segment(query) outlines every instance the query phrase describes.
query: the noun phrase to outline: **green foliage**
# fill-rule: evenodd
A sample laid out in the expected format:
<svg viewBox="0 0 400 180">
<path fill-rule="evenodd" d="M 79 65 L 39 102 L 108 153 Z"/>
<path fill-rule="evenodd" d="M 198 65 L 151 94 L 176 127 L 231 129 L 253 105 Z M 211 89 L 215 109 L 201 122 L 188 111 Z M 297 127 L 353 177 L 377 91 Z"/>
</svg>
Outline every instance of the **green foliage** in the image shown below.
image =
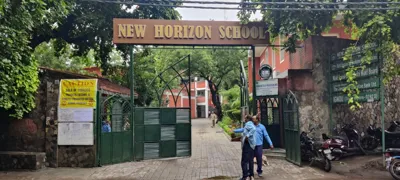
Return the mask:
<svg viewBox="0 0 400 180">
<path fill-rule="evenodd" d="M 228 118 L 230 117 L 224 116 L 222 119 L 222 123 L 226 125 L 231 125 L 232 123 L 232 119 Z"/>
<path fill-rule="evenodd" d="M 312 35 L 318 35 L 327 30 L 332 26 L 335 16 L 343 16 L 342 24 L 347 28 L 346 31 L 351 33 L 353 38 L 359 40 L 352 47 L 348 48 L 345 57 L 345 61 L 352 61 L 351 53 L 355 46 L 371 43 L 376 43 L 381 46 L 373 50 L 379 54 L 383 62 L 382 72 L 384 73 L 384 84 L 390 82 L 392 78 L 400 74 L 400 67 L 398 62 L 399 56 L 400 31 L 397 30 L 400 28 L 400 12 L 395 10 L 367 11 L 358 10 L 354 11 L 345 8 L 353 5 L 344 5 L 343 10 L 339 11 L 270 11 L 260 11 L 263 15 L 263 20 L 269 27 L 268 31 L 273 39 L 279 34 L 289 38 L 284 45 L 287 51 L 292 53 L 296 51 L 295 47 L 297 40 L 303 40 Z M 358 96 L 360 92 L 357 86 L 357 81 L 355 78 L 355 70 L 362 69 L 369 63 L 372 58 L 372 51 L 366 51 L 362 61 L 362 65 L 358 67 L 348 67 L 346 74 L 348 85 L 343 91 L 348 94 L 350 108 L 354 110 L 361 107 L 358 102 Z M 244 23 L 248 22 L 251 14 L 255 12 L 244 9 L 250 5 L 244 5 L 242 10 L 237 14 Z M 269 5 L 264 7 L 277 7 L 282 8 L 286 7 L 295 8 L 300 8 L 299 5 Z M 320 8 L 320 6 L 314 5 L 301 5 L 301 8 Z M 266 0 L 248 0 L 251 2 L 271 2 Z M 396 6 L 397 5 L 378 5 L 375 8 Z M 346 2 L 364 2 L 364 0 L 352 0 Z M 303 1 L 305 2 L 329 2 L 316 0 L 315 1 Z M 335 6 L 325 6 L 323 7 L 332 8 Z M 279 0 L 273 2 L 283 2 Z M 397 0 L 389 2 L 398 2 Z"/>
<path fill-rule="evenodd" d="M 113 31 L 113 18 L 126 18 L 149 19 L 180 19 L 180 15 L 175 9 L 170 7 L 142 6 L 135 7 L 134 5 L 122 5 L 115 3 L 104 3 L 84 1 L 67 1 L 71 3 L 71 10 L 61 22 L 56 24 L 46 24 L 35 29 L 31 43 L 31 47 L 35 47 L 43 42 L 47 42 L 51 39 L 57 39 L 56 44 L 60 44 L 60 47 L 64 47 L 63 44 L 67 43 L 73 45 L 78 50 L 74 53 L 79 56 L 83 56 L 89 51 L 93 49 L 95 53 L 96 60 L 98 60 L 104 75 L 108 75 L 109 70 L 112 65 L 110 62 L 111 58 L 109 55 L 114 49 L 114 44 L 112 43 Z M 118 45 L 117 49 L 122 52 L 124 59 L 128 59 L 129 51 L 129 45 Z"/>
<path fill-rule="evenodd" d="M 241 118 L 240 101 L 240 87 L 236 85 L 235 86 L 228 90 L 222 92 L 223 97 L 229 102 L 222 107 L 223 113 L 236 122 L 240 122 Z"/>
<path fill-rule="evenodd" d="M 233 138 L 239 136 L 233 132 L 234 129 L 239 128 L 240 124 L 241 123 L 234 122 L 233 120 L 226 116 L 225 116 L 221 119 L 223 120 L 218 123 L 218 124 L 225 132 Z"/>
<path fill-rule="evenodd" d="M 77 51 L 72 46 L 67 44 L 62 48 L 61 52 L 56 51 L 54 43 L 54 39 L 49 42 L 45 42 L 36 47 L 33 56 L 38 60 L 39 66 L 62 70 L 66 70 L 79 73 L 84 73 L 84 67 L 90 67 L 95 65 L 94 52 L 93 50 L 89 51 L 85 56 L 74 56 L 74 51 Z"/>
<path fill-rule="evenodd" d="M 344 23 L 350 32 L 351 29 L 354 38 L 359 39 L 357 43 L 347 49 L 344 58 L 345 61 L 349 61 L 353 60 L 352 52 L 355 50 L 355 46 L 374 43 L 378 45 L 378 47 L 365 50 L 362 59 L 362 65 L 357 67 L 351 66 L 346 70 L 346 74 L 348 85 L 343 91 L 348 94 L 349 98 L 348 102 L 352 110 L 362 107 L 358 101 L 360 91 L 357 86 L 357 80 L 355 77 L 355 71 L 359 69 L 363 69 L 370 64 L 374 53 L 379 54 L 380 60 L 384 62 L 381 68 L 381 73 L 384 73 L 383 83 L 386 84 L 392 80 L 392 78 L 400 74 L 400 67 L 398 63 L 399 55 L 399 48 L 400 38 L 398 30 L 400 22 L 400 13 L 397 11 L 381 11 L 377 12 L 363 11 L 350 12 L 345 12 Z"/>
<path fill-rule="evenodd" d="M 10 116 L 17 118 L 22 118 L 24 114 L 29 112 L 35 105 L 35 96 L 37 88 L 39 84 L 37 68 L 37 59 L 31 55 L 32 50 L 29 46 L 31 35 L 34 29 L 46 24 L 52 24 L 56 23 L 68 13 L 68 6 L 64 0 L 24 0 L 16 1 L 4 0 L 0 2 L 0 78 L 0 109 L 7 111 Z"/>
<path fill-rule="evenodd" d="M 212 95 L 211 99 L 217 110 L 217 114 L 220 114 L 222 118 L 222 113 L 220 113 L 221 107 L 221 103 L 219 98 L 217 98 L 220 92 L 220 89 L 229 88 L 238 83 L 239 77 L 239 60 L 247 57 L 246 51 L 234 49 L 230 50 L 204 49 L 197 49 L 193 50 L 183 49 L 176 49 L 172 50 L 168 49 L 155 49 L 151 50 L 151 54 L 146 58 L 149 63 L 154 63 L 156 75 L 185 56 L 190 55 L 191 65 L 190 63 L 192 77 L 200 77 L 208 81 L 210 89 Z M 187 61 L 183 61 L 175 66 L 178 72 L 188 69 Z M 166 72 L 162 77 L 166 79 L 171 79 L 176 76 L 176 72 L 172 71 Z M 180 83 L 180 78 L 177 78 L 178 81 L 172 81 L 172 87 L 177 87 Z M 166 83 L 161 82 L 157 82 L 156 90 Z M 188 72 L 181 75 L 187 78 Z"/>
<path fill-rule="evenodd" d="M 280 35 L 289 39 L 284 43 L 284 48 L 288 51 L 292 53 L 296 51 L 296 42 L 299 40 L 304 40 L 311 35 L 319 35 L 331 27 L 333 18 L 336 13 L 335 11 L 273 11 L 263 10 L 261 12 L 263 16 L 262 21 L 268 25 L 268 30 L 272 39 L 272 41 Z M 249 6 L 260 8 L 283 8 L 288 6 L 286 5 L 245 5 L 241 11 L 237 14 L 243 23 L 247 23 L 249 20 L 251 14 L 255 13 L 255 10 L 250 10 L 244 9 Z M 320 6 L 310 5 L 292 5 L 291 8 L 317 8 Z M 285 2 L 287 1 L 275 0 L 247 0 L 250 2 Z M 299 0 L 294 2 L 311 2 L 309 1 Z M 317 0 L 316 2 L 323 2 Z"/>
</svg>

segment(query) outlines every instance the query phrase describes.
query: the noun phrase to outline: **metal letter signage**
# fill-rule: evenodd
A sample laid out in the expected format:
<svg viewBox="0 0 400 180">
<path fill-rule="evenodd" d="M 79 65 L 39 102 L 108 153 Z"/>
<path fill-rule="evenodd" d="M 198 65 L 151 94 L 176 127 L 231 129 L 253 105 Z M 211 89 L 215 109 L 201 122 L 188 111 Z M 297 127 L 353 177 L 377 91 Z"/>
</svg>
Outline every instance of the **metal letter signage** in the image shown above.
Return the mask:
<svg viewBox="0 0 400 180">
<path fill-rule="evenodd" d="M 158 45 L 229 45 L 262 45 L 269 44 L 269 35 L 265 23 L 253 22 L 243 25 L 239 22 L 229 21 L 192 21 L 170 20 L 137 19 L 123 19 L 115 18 L 113 21 L 113 43 L 118 44 Z"/>
<path fill-rule="evenodd" d="M 263 64 L 260 68 L 259 70 L 259 74 L 262 79 L 267 80 L 271 78 L 272 78 L 272 68 L 267 64 Z"/>
</svg>

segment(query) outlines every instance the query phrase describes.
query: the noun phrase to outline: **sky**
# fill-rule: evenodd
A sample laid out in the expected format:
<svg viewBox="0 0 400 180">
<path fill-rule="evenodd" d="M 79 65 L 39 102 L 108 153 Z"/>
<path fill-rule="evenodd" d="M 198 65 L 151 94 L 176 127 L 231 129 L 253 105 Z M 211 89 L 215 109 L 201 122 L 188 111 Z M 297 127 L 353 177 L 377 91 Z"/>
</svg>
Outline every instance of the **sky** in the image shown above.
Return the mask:
<svg viewBox="0 0 400 180">
<path fill-rule="evenodd" d="M 182 17 L 182 20 L 205 20 L 226 21 L 239 21 L 238 17 L 237 19 L 237 14 L 238 10 L 232 10 L 210 9 L 204 9 L 182 8 L 177 8 Z M 219 7 L 238 7 L 234 5 L 222 5 L 214 4 L 210 5 L 194 4 L 190 4 L 184 3 L 184 5 L 191 6 L 203 6 L 208 7 L 206 6 Z M 259 12 L 254 15 L 253 15 L 251 19 L 261 19 L 262 15 Z M 241 2 L 241 0 L 225 0 L 223 1 L 230 2 Z M 205 1 L 216 1 L 214 0 L 202 0 Z"/>
</svg>

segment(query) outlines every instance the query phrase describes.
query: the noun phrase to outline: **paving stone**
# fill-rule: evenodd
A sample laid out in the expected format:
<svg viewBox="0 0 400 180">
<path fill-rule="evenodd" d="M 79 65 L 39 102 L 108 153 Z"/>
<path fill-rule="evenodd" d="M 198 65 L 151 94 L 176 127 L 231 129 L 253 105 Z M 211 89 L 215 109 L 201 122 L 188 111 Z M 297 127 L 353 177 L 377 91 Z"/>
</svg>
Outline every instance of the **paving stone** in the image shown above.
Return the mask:
<svg viewBox="0 0 400 180">
<path fill-rule="evenodd" d="M 240 142 L 230 142 L 223 133 L 217 133 L 222 130 L 219 127 L 211 128 L 209 120 L 203 119 L 197 119 L 192 121 L 192 156 L 189 158 L 185 158 L 162 160 L 150 160 L 138 162 L 131 162 L 118 164 L 95 168 L 58 168 L 54 169 L 50 168 L 33 172 L 0 172 L 0 180 L 12 179 L 25 180 L 45 180 L 49 179 L 74 180 L 108 179 L 113 180 L 121 179 L 125 180 L 161 180 L 178 179 L 187 180 L 191 179 L 196 180 L 224 176 L 228 179 L 238 179 L 241 175 L 241 169 L 240 165 L 241 151 Z M 264 179 L 273 180 L 285 180 L 334 179 L 338 180 L 343 179 L 358 179 L 343 176 L 333 173 L 326 173 L 318 169 L 309 167 L 299 167 L 284 160 L 268 158 L 269 166 L 264 166 Z"/>
</svg>

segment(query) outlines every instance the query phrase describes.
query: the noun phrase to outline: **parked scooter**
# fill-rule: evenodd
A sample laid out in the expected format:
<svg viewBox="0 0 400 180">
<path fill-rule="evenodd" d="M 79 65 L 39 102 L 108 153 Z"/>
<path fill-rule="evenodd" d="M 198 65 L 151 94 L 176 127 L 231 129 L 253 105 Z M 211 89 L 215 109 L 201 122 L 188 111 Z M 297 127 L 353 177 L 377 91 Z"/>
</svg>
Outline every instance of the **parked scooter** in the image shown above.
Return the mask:
<svg viewBox="0 0 400 180">
<path fill-rule="evenodd" d="M 386 160 L 386 168 L 390 173 L 394 179 L 399 180 L 400 180 L 400 148 L 391 148 L 387 149 L 385 154 Z"/>
<path fill-rule="evenodd" d="M 310 162 L 310 166 L 314 165 L 315 164 L 323 169 L 324 171 L 329 172 L 331 169 L 331 162 L 329 158 L 327 158 L 331 156 L 331 150 L 329 149 L 324 149 L 321 147 L 322 143 L 315 143 L 313 139 L 308 136 L 306 132 L 302 132 L 300 136 L 301 148 L 301 156 L 302 160 L 306 160 Z"/>
<path fill-rule="evenodd" d="M 373 150 L 375 149 L 381 144 L 382 140 L 382 132 L 381 128 L 377 128 L 375 122 L 374 124 L 369 126 L 366 131 L 367 135 L 363 137 L 362 136 L 361 143 L 362 147 L 366 150 Z M 400 127 L 400 122 L 396 121 L 392 121 L 389 127 L 385 132 L 385 137 L 386 147 L 391 148 L 400 148 L 400 132 L 395 130 Z"/>
<path fill-rule="evenodd" d="M 331 149 L 333 158 L 332 160 L 337 160 L 343 157 L 352 155 L 361 154 L 366 155 L 365 150 L 361 147 L 360 142 L 360 136 L 357 130 L 354 129 L 354 124 L 348 124 L 346 125 L 345 125 L 341 128 L 345 135 L 343 136 L 337 136 L 329 137 L 325 134 L 322 134 L 322 138 L 323 138 L 325 142 L 324 142 L 322 147 Z"/>
</svg>

